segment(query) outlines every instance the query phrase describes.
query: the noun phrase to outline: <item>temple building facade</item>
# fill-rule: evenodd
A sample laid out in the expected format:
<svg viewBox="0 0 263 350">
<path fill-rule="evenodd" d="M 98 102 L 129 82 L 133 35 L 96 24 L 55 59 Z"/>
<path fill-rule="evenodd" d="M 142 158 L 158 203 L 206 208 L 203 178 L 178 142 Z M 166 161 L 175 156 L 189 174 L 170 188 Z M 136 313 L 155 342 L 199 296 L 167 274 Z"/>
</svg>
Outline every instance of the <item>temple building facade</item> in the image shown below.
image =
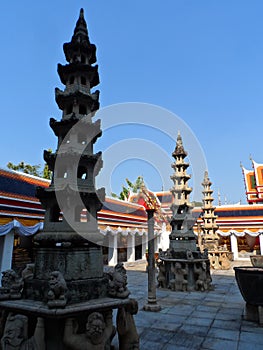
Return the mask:
<svg viewBox="0 0 263 350">
<path fill-rule="evenodd" d="M 49 180 L 9 170 L 0 169 L 0 271 L 6 270 L 12 266 L 20 269 L 33 259 L 32 238 L 35 234 L 43 229 L 43 223 L 45 212 L 35 194 L 36 186 L 46 188 L 51 184 Z M 106 239 L 103 248 L 103 254 L 104 264 L 114 265 L 118 262 L 125 262 L 132 263 L 138 260 L 145 259 L 145 254 L 147 247 L 147 215 L 142 199 L 138 194 L 130 195 L 129 201 L 124 201 L 106 196 L 101 209 L 98 213 L 98 221 L 99 229 Z M 247 194 L 249 204 L 224 205 L 214 206 L 213 214 L 216 218 L 217 229 L 215 232 L 218 237 L 218 246 L 227 248 L 233 255 L 234 260 L 246 257 L 252 253 L 263 254 L 263 205 L 258 200 L 251 203 L 251 193 Z M 165 219 L 171 215 L 172 195 L 171 191 L 160 191 L 158 192 L 149 192 L 155 197 L 159 207 L 155 222 L 155 241 L 156 253 L 159 249 L 166 250 L 169 246 L 170 223 Z M 192 211 L 197 220 L 193 230 L 197 236 L 203 223 L 201 207 L 194 207 Z M 250 176 L 260 180 L 260 167 L 254 164 L 259 175 L 255 176 L 255 171 L 251 171 Z M 252 178 L 246 175 L 248 185 Z M 259 181 L 257 187 L 259 192 L 261 186 Z M 85 212 L 82 212 L 83 220 L 85 219 Z M 259 195 L 254 193 L 257 199 Z"/>
<path fill-rule="evenodd" d="M 48 188 L 50 181 L 25 174 L 8 170 L 0 169 L 0 270 L 4 271 L 12 266 L 21 269 L 24 265 L 32 260 L 32 238 L 35 234 L 43 229 L 43 223 L 45 212 L 35 194 L 35 190 L 37 186 Z M 106 196 L 102 208 L 98 213 L 98 222 L 100 231 L 105 237 L 105 245 L 103 249 L 104 264 L 114 265 L 118 262 L 127 262 L 132 263 L 138 260 L 145 259 L 145 254 L 147 247 L 147 214 L 141 198 L 137 195 L 131 195 L 128 202 Z M 234 259 L 244 258 L 253 253 L 263 254 L 263 204 L 255 203 L 253 205 L 243 204 L 215 206 L 214 213 L 218 228 L 215 232 L 218 236 L 218 245 L 227 248 L 233 255 Z M 155 223 L 155 241 L 156 253 L 159 249 L 166 250 L 169 246 L 170 224 L 164 219 L 171 215 L 172 195 L 170 191 L 151 192 L 156 198 L 160 209 L 157 213 Z M 195 207 L 192 211 L 197 220 L 193 230 L 197 236 L 202 222 L 202 207 Z"/>
<path fill-rule="evenodd" d="M 0 271 L 4 271 L 12 267 L 20 270 L 33 259 L 32 238 L 38 232 L 43 230 L 43 224 L 45 212 L 35 195 L 36 187 L 48 188 L 51 181 L 26 174 L 8 170 L 0 169 Z M 145 254 L 147 247 L 147 214 L 143 205 L 124 201 L 106 196 L 102 204 L 102 208 L 98 213 L 98 226 L 105 239 L 103 247 L 103 256 L 104 264 L 108 264 L 113 266 L 118 262 L 133 262 L 145 258 Z M 163 247 L 163 242 L 162 238 L 165 234 L 165 224 L 159 221 L 155 223 L 155 240 L 156 250 Z M 85 210 L 81 214 L 82 220 L 86 219 Z"/>
</svg>

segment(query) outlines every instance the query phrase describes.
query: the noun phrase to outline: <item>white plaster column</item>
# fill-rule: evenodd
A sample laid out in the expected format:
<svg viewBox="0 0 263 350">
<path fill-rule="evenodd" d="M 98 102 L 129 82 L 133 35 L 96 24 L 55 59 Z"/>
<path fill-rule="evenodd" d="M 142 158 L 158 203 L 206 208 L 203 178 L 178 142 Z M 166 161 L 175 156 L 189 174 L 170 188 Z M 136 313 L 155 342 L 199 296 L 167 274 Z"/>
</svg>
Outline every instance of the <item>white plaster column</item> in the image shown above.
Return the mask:
<svg viewBox="0 0 263 350">
<path fill-rule="evenodd" d="M 238 251 L 237 236 L 236 238 L 235 234 L 232 233 L 230 236 L 231 246 L 231 251 L 233 252 L 234 260 L 237 260 L 238 258 Z"/>
<path fill-rule="evenodd" d="M 157 252 L 161 246 L 161 242 L 159 241 L 161 241 L 161 237 L 159 232 L 155 231 L 155 252 Z"/>
<path fill-rule="evenodd" d="M 130 262 L 134 262 L 135 260 L 135 234 L 132 232 L 130 232 L 127 238 L 127 261 Z"/>
<path fill-rule="evenodd" d="M 4 236 L 1 236 L 0 239 L 0 272 L 10 269 L 11 269 L 12 263 L 13 246 L 14 242 L 14 230 L 12 229 L 9 233 Z M 1 284 L 1 278 L 0 280 L 0 286 Z"/>
<path fill-rule="evenodd" d="M 118 262 L 118 253 L 117 246 L 118 246 L 117 242 L 117 238 L 118 232 L 116 231 L 111 231 L 109 238 L 108 258 L 108 265 L 113 266 L 115 266 Z"/>
<path fill-rule="evenodd" d="M 142 258 L 145 259 L 146 259 L 145 253 L 146 253 L 147 246 L 148 236 L 146 230 L 143 234 L 142 239 Z"/>
<path fill-rule="evenodd" d="M 169 233 L 166 229 L 166 223 L 164 223 L 162 224 L 161 241 L 161 246 L 160 248 L 164 251 L 166 251 L 169 247 L 169 237 L 170 231 Z"/>
<path fill-rule="evenodd" d="M 260 250 L 260 254 L 263 255 L 263 233 L 262 233 L 260 234 L 259 235 L 259 240 Z"/>
</svg>

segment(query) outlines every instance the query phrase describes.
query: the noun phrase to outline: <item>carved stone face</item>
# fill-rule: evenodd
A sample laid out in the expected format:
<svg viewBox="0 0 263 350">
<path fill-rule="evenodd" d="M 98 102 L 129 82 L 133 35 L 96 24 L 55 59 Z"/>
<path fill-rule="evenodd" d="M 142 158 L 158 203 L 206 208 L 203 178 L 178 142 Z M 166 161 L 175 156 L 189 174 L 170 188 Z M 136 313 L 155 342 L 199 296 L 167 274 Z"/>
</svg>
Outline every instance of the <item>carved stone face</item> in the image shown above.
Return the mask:
<svg viewBox="0 0 263 350">
<path fill-rule="evenodd" d="M 54 286 L 58 283 L 59 279 L 58 273 L 56 272 L 52 272 L 51 274 L 50 272 L 49 280 L 49 284 L 50 286 Z"/>
<path fill-rule="evenodd" d="M 16 349 L 20 349 L 20 346 L 25 339 L 24 334 L 24 325 L 22 321 L 14 318 L 7 321 L 2 339 L 1 338 L 1 343 L 3 350 Z"/>
<path fill-rule="evenodd" d="M 86 325 L 86 335 L 90 340 L 93 344 L 98 344 L 102 343 L 104 337 L 105 323 L 102 315 L 98 313 L 93 313 L 88 317 L 88 321 Z"/>
<path fill-rule="evenodd" d="M 175 268 L 178 270 L 182 268 L 181 263 L 177 262 L 175 264 Z"/>
</svg>

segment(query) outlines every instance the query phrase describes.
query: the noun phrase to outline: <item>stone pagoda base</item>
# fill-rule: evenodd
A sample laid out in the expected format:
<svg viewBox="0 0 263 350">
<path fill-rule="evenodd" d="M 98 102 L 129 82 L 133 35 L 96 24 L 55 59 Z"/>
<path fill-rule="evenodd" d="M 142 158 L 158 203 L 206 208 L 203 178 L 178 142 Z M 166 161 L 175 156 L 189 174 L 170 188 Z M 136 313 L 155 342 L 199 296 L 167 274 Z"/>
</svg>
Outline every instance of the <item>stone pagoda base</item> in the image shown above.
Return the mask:
<svg viewBox="0 0 263 350">
<path fill-rule="evenodd" d="M 229 250 L 208 250 L 208 255 L 210 262 L 211 267 L 212 269 L 221 270 L 226 270 L 230 269 L 231 265 L 231 261 L 233 261 L 233 253 L 228 251 Z"/>
<path fill-rule="evenodd" d="M 201 254 L 202 253 L 195 253 L 200 255 L 200 257 L 196 258 L 192 257 L 186 258 L 177 258 L 176 255 L 172 256 L 167 256 L 167 251 L 164 254 L 160 256 L 160 260 L 158 263 L 159 270 L 158 281 L 158 286 L 162 288 L 168 288 L 174 291 L 192 291 L 197 290 L 203 291 L 212 289 L 212 279 L 210 273 L 210 264 L 209 259 L 205 257 L 201 257 Z M 168 254 L 171 254 L 170 250 Z"/>
</svg>

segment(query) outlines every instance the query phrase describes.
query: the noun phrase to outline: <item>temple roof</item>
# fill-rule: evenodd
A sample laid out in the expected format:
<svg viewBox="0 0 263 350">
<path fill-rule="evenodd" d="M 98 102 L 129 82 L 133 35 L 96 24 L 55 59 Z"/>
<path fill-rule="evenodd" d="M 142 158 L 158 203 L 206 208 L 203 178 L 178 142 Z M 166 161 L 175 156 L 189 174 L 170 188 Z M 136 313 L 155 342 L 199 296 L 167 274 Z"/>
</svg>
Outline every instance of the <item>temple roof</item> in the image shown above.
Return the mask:
<svg viewBox="0 0 263 350">
<path fill-rule="evenodd" d="M 244 180 L 247 199 L 248 203 L 252 204 L 259 203 L 263 203 L 263 164 L 256 163 L 251 157 L 250 159 L 252 162 L 252 168 L 254 169 L 247 169 L 241 164 L 240 164 L 242 171 Z"/>
</svg>

